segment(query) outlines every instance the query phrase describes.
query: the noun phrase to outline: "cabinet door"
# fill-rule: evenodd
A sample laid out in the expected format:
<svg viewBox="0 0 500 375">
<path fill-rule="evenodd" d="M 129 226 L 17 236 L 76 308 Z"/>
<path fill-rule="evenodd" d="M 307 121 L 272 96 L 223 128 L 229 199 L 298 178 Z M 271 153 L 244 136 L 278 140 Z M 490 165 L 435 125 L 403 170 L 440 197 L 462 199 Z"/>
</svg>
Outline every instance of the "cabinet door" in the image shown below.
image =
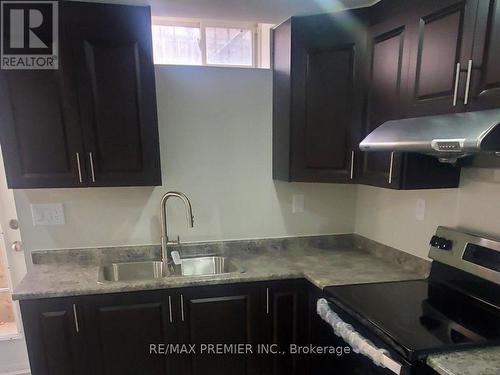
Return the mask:
<svg viewBox="0 0 500 375">
<path fill-rule="evenodd" d="M 449 113 L 464 111 L 464 95 L 468 64 L 471 57 L 477 4 L 477 0 L 426 0 L 416 3 L 415 7 L 408 11 L 413 17 L 411 24 L 412 53 L 410 61 L 410 68 L 408 102 L 408 115 L 412 117 L 416 116 Z"/>
<path fill-rule="evenodd" d="M 64 2 L 62 6 L 63 20 L 63 30 L 68 33 L 77 70 L 78 91 L 89 178 L 90 186 L 153 185 L 160 185 L 161 181 L 154 73 L 151 34 L 151 17 L 149 8 L 145 7 L 90 3 Z"/>
<path fill-rule="evenodd" d="M 174 373 L 168 369 L 168 357 L 164 354 L 150 354 L 150 344 L 168 344 L 175 341 L 175 323 L 171 319 L 168 296 L 164 298 L 160 292 L 142 292 L 113 295 L 104 295 L 85 298 L 85 317 L 87 324 L 87 339 L 92 369 L 91 373 L 95 375 L 126 375 L 149 374 L 162 375 Z"/>
<path fill-rule="evenodd" d="M 491 109 L 500 107 L 500 4 L 499 0 L 483 0 L 479 2 L 476 30 L 473 53 L 473 59 L 472 82 L 468 110 L 478 110 Z"/>
<path fill-rule="evenodd" d="M 397 15 L 388 20 L 371 27 L 369 41 L 370 60 L 368 76 L 369 84 L 367 106 L 366 129 L 365 134 L 369 134 L 386 121 L 404 117 L 403 100 L 407 87 L 409 55 L 408 16 Z M 401 162 L 401 157 L 398 153 L 382 152 L 364 152 L 360 181 L 365 184 L 383 187 L 398 187 L 399 173 Z"/>
<path fill-rule="evenodd" d="M 86 348 L 83 341 L 83 333 L 84 325 L 80 315 L 78 301 L 70 299 L 63 298 L 59 299 L 21 301 L 21 307 L 24 329 L 32 375 L 84 375 L 89 373 L 85 367 L 84 353 Z"/>
<path fill-rule="evenodd" d="M 366 37 L 360 21 L 353 12 L 342 12 L 335 15 L 308 17 L 292 19 L 292 64 L 291 169 L 291 180 L 296 181 L 325 182 L 351 182 L 354 178 L 357 147 L 361 123 L 362 103 L 362 64 L 364 57 Z"/>
<path fill-rule="evenodd" d="M 256 346 L 259 342 L 259 289 L 252 285 L 223 285 L 192 288 L 181 291 L 181 309 L 180 340 L 184 343 L 195 344 L 199 349 L 202 344 L 252 344 Z M 256 374 L 258 370 L 257 356 L 253 354 L 214 354 L 206 351 L 202 353 L 198 350 L 197 354 L 186 356 L 183 374 L 198 375 L 212 374 L 225 375 L 235 375 Z"/>
<path fill-rule="evenodd" d="M 277 282 L 266 286 L 265 291 L 263 310 L 265 310 L 265 319 L 264 323 L 265 331 L 265 343 L 270 344 L 277 345 L 278 350 L 286 354 L 266 355 L 264 363 L 264 374 L 281 375 L 305 374 L 306 357 L 294 354 L 290 354 L 290 347 L 292 344 L 301 345 L 305 344 L 307 337 L 307 293 L 304 284 L 302 280 L 293 280 L 291 281 Z"/>
<path fill-rule="evenodd" d="M 9 188 L 79 187 L 86 183 L 78 108 L 78 104 L 72 77 L 72 64 L 62 47 L 59 54 L 60 62 L 59 70 L 17 71 L 0 71 L 0 131 L 3 155 Z M 61 45 L 65 39 L 61 35 Z"/>
</svg>

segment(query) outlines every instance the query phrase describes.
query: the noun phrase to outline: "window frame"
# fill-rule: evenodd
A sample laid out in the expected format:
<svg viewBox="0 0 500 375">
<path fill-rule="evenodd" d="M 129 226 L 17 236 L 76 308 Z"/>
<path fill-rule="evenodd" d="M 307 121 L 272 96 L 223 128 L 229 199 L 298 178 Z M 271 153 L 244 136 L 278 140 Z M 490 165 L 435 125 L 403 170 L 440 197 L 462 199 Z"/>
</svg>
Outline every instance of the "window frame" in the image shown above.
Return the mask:
<svg viewBox="0 0 500 375">
<path fill-rule="evenodd" d="M 201 65 L 188 65 L 191 66 L 228 67 L 237 68 L 259 68 L 259 59 L 260 53 L 259 49 L 260 45 L 259 40 L 259 25 L 255 23 L 230 21 L 223 21 L 191 19 L 176 18 L 156 17 L 152 17 L 152 25 L 167 26 L 173 26 L 199 28 L 200 32 L 200 40 L 199 42 L 201 54 Z M 237 28 L 244 30 L 250 30 L 251 34 L 252 56 L 252 65 L 224 64 L 207 64 L 206 27 Z M 155 64 L 158 65 L 185 65 L 183 64 Z"/>
</svg>

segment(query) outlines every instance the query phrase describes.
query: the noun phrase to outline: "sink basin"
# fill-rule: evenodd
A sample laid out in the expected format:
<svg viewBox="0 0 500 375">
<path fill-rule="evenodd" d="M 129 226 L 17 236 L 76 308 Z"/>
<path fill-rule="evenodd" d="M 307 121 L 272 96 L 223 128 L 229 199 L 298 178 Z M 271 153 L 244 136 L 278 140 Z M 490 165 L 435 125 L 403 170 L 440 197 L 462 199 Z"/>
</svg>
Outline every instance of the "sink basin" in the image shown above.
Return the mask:
<svg viewBox="0 0 500 375">
<path fill-rule="evenodd" d="M 241 268 L 237 266 L 226 257 L 218 256 L 205 256 L 201 257 L 183 258 L 180 267 L 175 267 L 175 271 L 165 264 L 159 261 L 132 262 L 124 263 L 114 263 L 100 267 L 98 278 L 98 282 L 138 281 L 143 280 L 157 280 L 165 277 L 200 276 L 217 275 L 235 272 L 244 272 Z"/>
<path fill-rule="evenodd" d="M 143 262 L 115 263 L 100 267 L 98 282 L 121 281 L 150 280 L 160 279 L 168 275 L 169 272 L 165 264 L 159 261 L 147 261 Z"/>
<path fill-rule="evenodd" d="M 200 257 L 186 258 L 182 259 L 180 270 L 180 276 L 196 276 L 215 275 L 241 271 L 240 269 L 226 257 L 218 256 L 207 256 L 205 257 Z"/>
</svg>

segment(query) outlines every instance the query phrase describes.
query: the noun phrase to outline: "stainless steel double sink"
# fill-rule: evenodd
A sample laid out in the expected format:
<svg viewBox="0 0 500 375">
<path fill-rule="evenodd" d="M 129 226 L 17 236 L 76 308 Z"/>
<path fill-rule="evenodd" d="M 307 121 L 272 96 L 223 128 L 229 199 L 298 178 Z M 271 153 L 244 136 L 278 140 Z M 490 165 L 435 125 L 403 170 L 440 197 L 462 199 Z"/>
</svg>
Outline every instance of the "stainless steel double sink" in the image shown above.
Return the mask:
<svg viewBox="0 0 500 375">
<path fill-rule="evenodd" d="M 138 281 L 141 280 L 155 280 L 170 277 L 205 276 L 226 274 L 236 272 L 244 272 L 242 268 L 236 265 L 226 257 L 220 256 L 204 256 L 200 257 L 183 258 L 180 267 L 169 267 L 166 263 L 159 261 L 129 262 L 127 263 L 114 263 L 100 267 L 98 278 L 98 282 Z"/>
</svg>

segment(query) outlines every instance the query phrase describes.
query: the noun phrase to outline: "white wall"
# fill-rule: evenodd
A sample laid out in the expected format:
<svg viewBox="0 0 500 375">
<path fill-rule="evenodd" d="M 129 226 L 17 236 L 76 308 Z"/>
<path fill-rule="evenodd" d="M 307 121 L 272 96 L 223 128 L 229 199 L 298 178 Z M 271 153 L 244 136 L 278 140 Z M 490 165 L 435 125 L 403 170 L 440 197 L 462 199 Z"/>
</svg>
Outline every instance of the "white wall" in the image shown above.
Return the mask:
<svg viewBox="0 0 500 375">
<path fill-rule="evenodd" d="M 353 232 L 354 226 L 355 187 L 329 184 L 292 184 L 273 181 L 271 171 L 272 110 L 271 97 L 272 82 L 270 70 L 199 67 L 157 66 L 156 70 L 163 178 L 163 187 L 17 190 L 15 196 L 24 244 L 27 252 L 35 249 L 159 243 L 160 233 L 158 217 L 160 198 L 168 190 L 181 190 L 191 198 L 196 226 L 188 230 L 181 202 L 169 201 L 169 230 L 172 236 L 180 234 L 181 240 L 190 241 L 272 237 L 278 236 Z M 67 224 L 59 226 L 32 226 L 30 203 L 63 202 Z M 291 214 L 291 204 L 293 193 L 305 194 L 305 213 Z"/>
<path fill-rule="evenodd" d="M 404 250 L 418 256 L 426 258 L 429 249 L 428 241 L 438 225 L 443 225 L 460 228 L 489 236 L 500 238 L 500 170 L 476 169 L 462 169 L 462 175 L 459 189 L 452 189 L 421 191 L 395 191 L 358 185 L 356 208 L 355 231 L 359 234 L 393 247 Z M 417 199 L 424 199 L 426 203 L 425 219 L 421 222 L 416 219 L 415 211 Z"/>
<path fill-rule="evenodd" d="M 500 237 L 500 171 L 463 169 L 460 189 L 420 191 L 395 191 L 365 186 L 351 186 L 328 184 L 293 184 L 272 181 L 271 172 L 271 85 L 271 71 L 261 70 L 225 68 L 156 66 L 162 165 L 164 183 L 163 187 L 21 190 L 14 192 L 26 250 L 158 243 L 160 236 L 158 216 L 160 198 L 167 190 L 181 190 L 191 198 L 195 217 L 195 228 L 187 230 L 181 202 L 170 201 L 169 229 L 172 236 L 179 234 L 184 241 L 235 239 L 354 232 L 421 257 L 427 257 L 429 238 L 438 225 L 458 226 Z M 30 203 L 63 202 L 67 224 L 60 226 L 32 227 Z M 292 214 L 291 207 L 293 193 L 305 194 L 305 213 Z M 415 219 L 415 203 L 420 197 L 426 201 L 425 221 Z"/>
</svg>

